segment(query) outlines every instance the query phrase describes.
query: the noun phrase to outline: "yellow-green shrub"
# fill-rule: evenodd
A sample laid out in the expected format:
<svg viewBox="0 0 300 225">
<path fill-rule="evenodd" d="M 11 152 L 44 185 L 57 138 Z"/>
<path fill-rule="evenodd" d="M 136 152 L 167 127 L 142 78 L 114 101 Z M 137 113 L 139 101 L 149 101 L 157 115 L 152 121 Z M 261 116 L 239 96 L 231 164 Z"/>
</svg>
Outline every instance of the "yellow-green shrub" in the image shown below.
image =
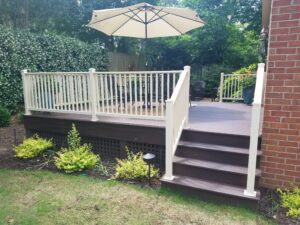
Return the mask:
<svg viewBox="0 0 300 225">
<path fill-rule="evenodd" d="M 78 148 L 70 150 L 68 149 L 64 149 L 60 152 L 59 152 L 57 157 L 55 157 L 55 164 L 59 169 L 63 170 L 67 173 L 70 173 L 78 171 L 82 171 L 82 170 L 95 168 L 100 159 L 99 160 L 99 156 L 96 155 L 91 152 L 91 146 L 86 144 L 83 145 L 78 147 Z"/>
<path fill-rule="evenodd" d="M 298 220 L 300 220 L 300 188 L 295 188 L 291 191 L 285 191 L 279 190 L 280 195 L 281 197 L 282 205 L 283 207 L 288 209 L 287 215 L 295 218 Z"/>
<path fill-rule="evenodd" d="M 143 161 L 143 156 L 142 152 L 135 154 L 127 149 L 126 148 L 127 154 L 127 158 L 122 160 L 123 159 L 117 159 L 115 178 L 120 179 L 131 180 L 135 180 L 139 179 L 148 178 L 148 166 L 144 160 Z M 151 178 L 158 177 L 159 175 L 159 169 L 155 169 L 153 165 L 151 165 L 151 175 L 150 173 Z"/>
<path fill-rule="evenodd" d="M 14 150 L 17 157 L 26 159 L 35 157 L 39 155 L 45 151 L 54 147 L 53 143 L 51 139 L 49 140 L 41 138 L 36 135 L 34 135 L 34 136 L 30 138 L 24 139 L 23 143 L 17 146 L 14 146 Z"/>
</svg>

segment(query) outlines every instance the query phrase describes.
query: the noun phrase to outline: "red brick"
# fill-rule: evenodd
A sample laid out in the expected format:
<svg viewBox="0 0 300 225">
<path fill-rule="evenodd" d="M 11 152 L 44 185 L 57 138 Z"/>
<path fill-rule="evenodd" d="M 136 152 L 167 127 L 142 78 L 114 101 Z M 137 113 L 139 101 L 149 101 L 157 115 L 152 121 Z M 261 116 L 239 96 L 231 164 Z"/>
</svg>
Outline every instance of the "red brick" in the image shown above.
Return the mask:
<svg viewBox="0 0 300 225">
<path fill-rule="evenodd" d="M 280 134 L 294 135 L 298 135 L 299 131 L 298 130 L 284 129 L 280 129 Z"/>
<path fill-rule="evenodd" d="M 300 33 L 300 27 L 294 27 L 296 28 L 291 28 L 290 31 L 290 33 Z"/>
<path fill-rule="evenodd" d="M 300 45 L 300 40 L 298 41 L 289 41 L 289 42 L 288 46 L 291 47 L 299 47 Z"/>
<path fill-rule="evenodd" d="M 287 58 L 287 60 L 300 60 L 300 55 L 288 55 Z M 300 34 L 300 29 L 299 32 Z M 279 58 L 278 60 L 280 60 Z"/>
<path fill-rule="evenodd" d="M 287 159 L 286 162 L 286 164 L 291 165 L 299 166 L 300 162 L 299 160 L 293 159 Z"/>
<path fill-rule="evenodd" d="M 276 53 L 279 54 L 296 54 L 296 49 L 294 48 L 280 48 L 276 50 Z"/>
<path fill-rule="evenodd" d="M 277 41 L 284 41 L 297 40 L 298 38 L 297 34 L 288 34 L 290 35 L 284 34 L 286 35 L 277 35 Z"/>
<path fill-rule="evenodd" d="M 294 5 L 296 6 L 291 6 L 281 7 L 280 9 L 280 13 L 294 13 L 292 12 L 297 13 L 300 11 L 300 6 L 298 6 Z"/>
<path fill-rule="evenodd" d="M 268 57 L 269 61 L 278 60 L 286 60 L 287 56 L 285 55 L 269 55 Z"/>
<path fill-rule="evenodd" d="M 289 105 L 291 104 L 291 100 L 285 99 L 272 99 L 272 104 L 281 105 Z M 281 108 L 281 107 L 280 105 L 280 110 Z"/>
<path fill-rule="evenodd" d="M 299 21 L 298 20 L 295 20 L 291 21 L 283 21 L 278 23 L 278 26 L 276 23 L 276 27 L 280 28 L 285 27 L 297 27 L 299 25 Z"/>
<path fill-rule="evenodd" d="M 296 147 L 298 146 L 298 143 L 297 142 L 287 141 L 280 141 L 279 144 L 279 146 Z"/>
<path fill-rule="evenodd" d="M 294 67 L 295 66 L 295 62 L 293 61 L 276 61 L 275 64 L 276 67 Z"/>
<path fill-rule="evenodd" d="M 271 29 L 270 34 L 270 35 L 281 34 L 288 34 L 289 32 L 289 28 L 280 28 L 276 29 Z"/>
<path fill-rule="evenodd" d="M 300 13 L 293 13 L 295 14 L 291 14 L 291 19 L 300 19 Z M 285 15 L 287 14 L 282 14 Z"/>
<path fill-rule="evenodd" d="M 293 0 L 275 0 L 273 3 L 273 7 L 286 6 L 287 6 L 291 5 L 291 1 Z"/>
<path fill-rule="evenodd" d="M 282 14 L 272 15 L 272 21 L 276 21 L 289 20 L 290 18 L 290 14 L 288 13 L 284 14 Z"/>
</svg>

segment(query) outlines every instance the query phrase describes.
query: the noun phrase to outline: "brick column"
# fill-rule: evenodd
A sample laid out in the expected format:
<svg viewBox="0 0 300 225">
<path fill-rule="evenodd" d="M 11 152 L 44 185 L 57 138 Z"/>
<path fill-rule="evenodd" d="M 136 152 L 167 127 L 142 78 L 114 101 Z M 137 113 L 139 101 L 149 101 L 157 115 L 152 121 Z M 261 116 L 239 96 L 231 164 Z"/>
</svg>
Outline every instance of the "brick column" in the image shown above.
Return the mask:
<svg viewBox="0 0 300 225">
<path fill-rule="evenodd" d="M 261 162 L 262 174 L 261 185 L 273 188 L 280 187 L 288 187 L 300 185 L 300 0 L 273 0 L 272 4 L 270 25 L 269 32 L 269 44 L 267 68 L 267 76 L 265 100 L 262 147 L 263 153 Z"/>
</svg>

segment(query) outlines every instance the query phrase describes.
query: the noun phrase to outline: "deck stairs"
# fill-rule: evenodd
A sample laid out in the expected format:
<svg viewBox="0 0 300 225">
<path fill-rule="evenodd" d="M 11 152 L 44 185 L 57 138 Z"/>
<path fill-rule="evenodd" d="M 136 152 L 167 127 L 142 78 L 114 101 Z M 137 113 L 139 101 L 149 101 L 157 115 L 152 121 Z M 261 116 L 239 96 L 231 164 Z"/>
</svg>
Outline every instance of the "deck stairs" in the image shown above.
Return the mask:
<svg viewBox="0 0 300 225">
<path fill-rule="evenodd" d="M 182 135 L 173 159 L 173 168 L 174 180 L 168 180 L 163 177 L 161 180 L 163 186 L 189 193 L 194 193 L 201 196 L 209 196 L 220 197 L 236 201 L 245 200 L 252 203 L 257 203 L 261 194 L 257 191 L 257 197 L 252 197 L 244 195 L 247 179 L 247 175 L 249 140 L 249 136 L 205 132 L 190 130 L 188 129 L 183 131 Z M 261 174 L 260 168 L 256 168 L 256 185 Z M 259 149 L 257 159 L 259 164 L 261 153 Z"/>
</svg>

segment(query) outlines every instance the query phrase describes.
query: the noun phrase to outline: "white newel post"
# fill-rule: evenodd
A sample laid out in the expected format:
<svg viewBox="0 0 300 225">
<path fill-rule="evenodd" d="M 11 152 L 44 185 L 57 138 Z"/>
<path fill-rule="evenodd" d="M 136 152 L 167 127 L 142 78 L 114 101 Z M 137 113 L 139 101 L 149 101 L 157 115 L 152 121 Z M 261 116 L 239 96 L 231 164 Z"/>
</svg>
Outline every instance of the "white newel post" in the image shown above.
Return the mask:
<svg viewBox="0 0 300 225">
<path fill-rule="evenodd" d="M 96 103 L 97 105 L 96 96 L 96 87 L 95 74 L 95 70 L 94 68 L 90 68 L 89 71 L 89 90 L 91 109 L 92 119 L 90 120 L 95 121 L 97 121 L 96 112 Z"/>
<path fill-rule="evenodd" d="M 223 91 L 224 77 L 224 73 L 221 73 L 220 84 L 220 91 L 219 95 L 220 97 L 219 102 L 222 102 L 223 100 Z"/>
<path fill-rule="evenodd" d="M 173 180 L 173 143 L 174 135 L 173 116 L 174 105 L 172 101 L 170 100 L 166 100 L 166 144 L 165 142 L 166 150 L 165 157 L 166 161 L 165 170 L 165 174 L 164 178 L 168 180 Z"/>
<path fill-rule="evenodd" d="M 189 109 L 190 93 L 190 83 L 191 67 L 189 66 L 185 66 L 184 69 L 185 72 L 186 70 L 187 80 L 187 84 L 186 88 L 185 86 L 187 95 L 186 104 L 186 117 L 184 125 L 185 128 L 188 128 L 189 118 Z"/>
<path fill-rule="evenodd" d="M 261 63 L 258 66 L 256 82 L 254 99 L 252 109 L 251 127 L 250 132 L 250 137 L 249 156 L 248 163 L 247 186 L 245 191 L 244 189 L 244 195 L 255 197 L 256 195 L 255 188 L 255 184 L 257 157 L 257 151 L 259 134 L 260 126 L 261 114 L 262 106 L 262 102 L 264 86 L 264 77 L 265 75 L 264 70 L 265 64 Z"/>
<path fill-rule="evenodd" d="M 23 89 L 24 101 L 25 115 L 31 115 L 31 112 L 28 107 L 29 101 L 28 84 L 26 76 L 27 72 L 26 68 L 25 70 L 22 70 L 21 72 L 23 84 Z"/>
</svg>

